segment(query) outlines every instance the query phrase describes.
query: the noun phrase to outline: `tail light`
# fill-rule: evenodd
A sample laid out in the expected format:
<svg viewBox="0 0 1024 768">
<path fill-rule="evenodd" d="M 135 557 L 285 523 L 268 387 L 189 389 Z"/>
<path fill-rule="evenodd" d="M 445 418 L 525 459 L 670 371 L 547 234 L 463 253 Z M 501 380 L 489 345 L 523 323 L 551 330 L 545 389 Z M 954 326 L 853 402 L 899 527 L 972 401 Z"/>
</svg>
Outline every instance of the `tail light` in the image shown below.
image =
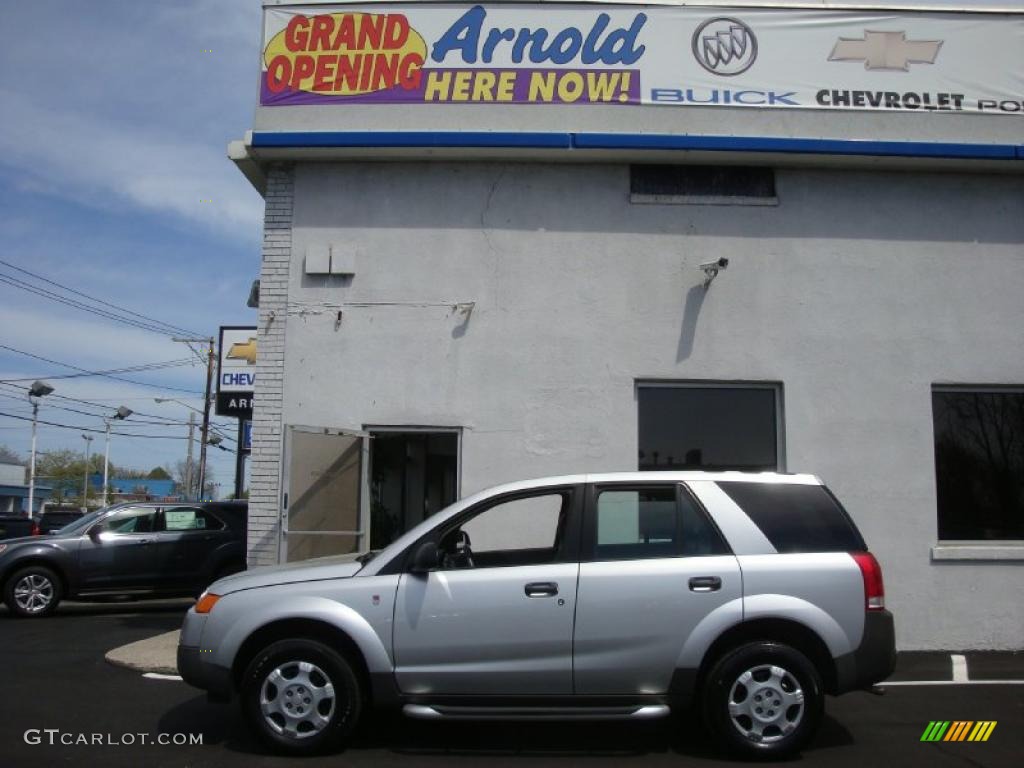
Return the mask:
<svg viewBox="0 0 1024 768">
<path fill-rule="evenodd" d="M 869 552 L 850 553 L 860 569 L 863 579 L 865 598 L 865 610 L 882 610 L 885 606 L 883 577 L 881 568 L 875 557 Z"/>
<path fill-rule="evenodd" d="M 42 532 L 37 522 L 33 520 L 30 530 L 30 536 L 38 536 L 42 534 Z"/>
</svg>

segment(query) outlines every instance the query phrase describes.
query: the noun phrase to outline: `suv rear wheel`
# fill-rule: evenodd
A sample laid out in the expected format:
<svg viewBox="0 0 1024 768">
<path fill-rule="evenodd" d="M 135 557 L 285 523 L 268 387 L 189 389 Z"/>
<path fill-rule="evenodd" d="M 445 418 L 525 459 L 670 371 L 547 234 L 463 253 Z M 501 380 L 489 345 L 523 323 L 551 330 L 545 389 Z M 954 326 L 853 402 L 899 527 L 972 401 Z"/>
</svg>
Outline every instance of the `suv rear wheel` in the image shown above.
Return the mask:
<svg viewBox="0 0 1024 768">
<path fill-rule="evenodd" d="M 821 718 L 824 700 L 820 675 L 806 656 L 790 646 L 767 641 L 758 641 L 738 647 L 718 660 L 711 669 L 704 688 L 704 717 L 720 743 L 731 751 L 747 757 L 775 758 L 794 753 L 804 746 L 815 733 Z"/>
<path fill-rule="evenodd" d="M 21 617 L 40 617 L 52 613 L 60 602 L 62 595 L 60 580 L 52 570 L 40 565 L 33 565 L 13 573 L 4 585 L 4 600 L 13 615 Z"/>
<path fill-rule="evenodd" d="M 282 752 L 290 754 L 305 754 L 328 751 L 341 747 L 354 728 L 362 708 L 362 695 L 358 680 L 351 666 L 343 657 L 327 646 L 316 641 L 295 639 L 276 642 L 259 652 L 246 669 L 241 686 L 242 708 L 250 724 L 269 745 Z"/>
</svg>

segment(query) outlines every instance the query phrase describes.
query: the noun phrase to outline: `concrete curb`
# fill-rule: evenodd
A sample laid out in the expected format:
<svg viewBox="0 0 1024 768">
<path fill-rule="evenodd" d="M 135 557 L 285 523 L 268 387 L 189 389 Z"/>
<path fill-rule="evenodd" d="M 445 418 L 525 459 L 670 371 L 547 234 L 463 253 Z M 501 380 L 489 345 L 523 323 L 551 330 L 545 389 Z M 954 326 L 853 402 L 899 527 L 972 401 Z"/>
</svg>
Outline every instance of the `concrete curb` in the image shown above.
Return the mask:
<svg viewBox="0 0 1024 768">
<path fill-rule="evenodd" d="M 105 654 L 106 661 L 114 665 L 138 671 L 177 675 L 176 654 L 180 630 L 176 630 L 124 645 L 111 650 Z"/>
</svg>

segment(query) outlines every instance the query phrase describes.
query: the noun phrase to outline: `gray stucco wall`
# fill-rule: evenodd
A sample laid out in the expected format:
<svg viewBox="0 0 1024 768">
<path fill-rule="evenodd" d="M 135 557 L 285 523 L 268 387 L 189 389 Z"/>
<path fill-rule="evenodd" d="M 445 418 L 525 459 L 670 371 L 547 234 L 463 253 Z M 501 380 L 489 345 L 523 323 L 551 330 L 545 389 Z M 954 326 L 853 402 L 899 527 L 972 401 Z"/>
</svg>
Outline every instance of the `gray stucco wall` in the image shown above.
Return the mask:
<svg viewBox="0 0 1024 768">
<path fill-rule="evenodd" d="M 355 428 L 369 424 L 462 426 L 462 494 L 502 481 L 559 473 L 636 469 L 637 454 L 636 380 L 774 381 L 783 385 L 786 468 L 819 474 L 845 503 L 882 563 L 901 648 L 1018 648 L 1024 635 L 1024 563 L 932 563 L 929 548 L 937 541 L 930 391 L 933 383 L 1024 384 L 1024 180 L 1016 176 L 792 170 L 777 172 L 778 207 L 631 205 L 625 165 L 459 164 L 300 164 L 296 166 L 283 380 L 283 423 Z M 260 521 L 273 500 L 270 448 L 280 438 L 272 419 L 274 353 L 266 340 L 268 311 L 277 313 L 272 333 L 282 334 L 280 294 L 261 302 L 259 382 L 253 470 L 254 511 Z M 305 248 L 327 244 L 355 255 L 355 278 L 304 276 Z M 727 255 L 731 264 L 705 293 L 698 263 Z M 280 259 L 265 248 L 263 276 L 280 275 Z M 468 323 L 447 304 L 476 302 Z"/>
</svg>

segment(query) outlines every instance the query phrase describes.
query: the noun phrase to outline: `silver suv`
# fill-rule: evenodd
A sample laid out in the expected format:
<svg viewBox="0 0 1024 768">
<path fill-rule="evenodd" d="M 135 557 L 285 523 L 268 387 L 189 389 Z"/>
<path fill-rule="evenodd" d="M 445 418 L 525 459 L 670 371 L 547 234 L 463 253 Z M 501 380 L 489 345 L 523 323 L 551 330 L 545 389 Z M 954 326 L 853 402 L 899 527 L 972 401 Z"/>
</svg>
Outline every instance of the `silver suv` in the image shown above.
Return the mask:
<svg viewBox="0 0 1024 768">
<path fill-rule="evenodd" d="M 237 694 L 250 725 L 273 747 L 296 754 L 342 747 L 366 708 L 394 706 L 419 719 L 655 719 L 691 705 L 698 709 L 708 730 L 727 748 L 748 756 L 778 756 L 796 751 L 812 737 L 822 716 L 824 695 L 869 688 L 892 673 L 895 657 L 892 614 L 885 610 L 881 569 L 846 512 L 819 480 L 810 475 L 680 472 L 561 476 L 503 485 L 466 498 L 426 520 L 382 551 L 248 571 L 216 581 L 185 617 L 177 660 L 183 679 L 221 701 Z"/>
</svg>

